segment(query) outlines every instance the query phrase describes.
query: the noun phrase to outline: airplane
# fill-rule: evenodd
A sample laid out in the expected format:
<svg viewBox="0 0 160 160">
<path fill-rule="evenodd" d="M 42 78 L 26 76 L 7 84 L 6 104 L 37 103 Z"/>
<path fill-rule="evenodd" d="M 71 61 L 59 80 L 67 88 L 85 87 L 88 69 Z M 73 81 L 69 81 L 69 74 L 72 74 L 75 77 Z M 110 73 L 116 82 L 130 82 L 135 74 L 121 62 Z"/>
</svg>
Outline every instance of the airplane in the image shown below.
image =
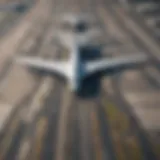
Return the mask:
<svg viewBox="0 0 160 160">
<path fill-rule="evenodd" d="M 116 58 L 102 58 L 94 60 L 91 60 L 86 62 L 81 60 L 80 55 L 81 55 L 80 50 L 81 47 L 87 47 L 87 42 L 95 36 L 93 34 L 93 37 L 91 33 L 91 35 L 86 37 L 82 35 L 82 38 L 78 38 L 76 35 L 66 34 L 62 33 L 64 34 L 59 34 L 62 36 L 59 36 L 62 43 L 70 49 L 70 56 L 68 60 L 45 60 L 41 58 L 27 57 L 16 57 L 15 61 L 20 64 L 26 66 L 36 69 L 42 70 L 55 73 L 66 78 L 68 81 L 69 87 L 72 92 L 78 92 L 81 87 L 81 84 L 84 79 L 92 75 L 100 72 L 105 71 L 106 74 L 111 76 L 112 75 L 116 72 L 125 71 L 123 70 L 138 68 L 148 63 L 148 57 L 145 55 L 135 55 Z"/>
</svg>

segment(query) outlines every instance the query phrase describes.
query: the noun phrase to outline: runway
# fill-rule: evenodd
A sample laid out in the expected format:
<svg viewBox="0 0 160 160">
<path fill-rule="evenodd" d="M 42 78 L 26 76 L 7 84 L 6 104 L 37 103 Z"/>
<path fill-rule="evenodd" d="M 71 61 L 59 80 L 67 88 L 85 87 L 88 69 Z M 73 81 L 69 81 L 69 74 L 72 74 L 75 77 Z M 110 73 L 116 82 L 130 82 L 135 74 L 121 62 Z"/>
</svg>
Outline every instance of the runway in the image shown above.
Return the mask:
<svg viewBox="0 0 160 160">
<path fill-rule="evenodd" d="M 102 56 L 115 56 L 141 53 L 150 54 L 155 58 L 155 51 L 151 49 L 146 53 L 146 46 L 150 48 L 134 32 L 126 29 L 126 24 L 123 19 L 118 17 L 115 10 L 119 11 L 117 4 L 110 1 L 100 0 L 38 0 L 35 5 L 18 23 L 18 25 L 5 34 L 0 44 L 1 51 L 0 60 L 0 101 L 1 105 L 0 112 L 1 116 L 0 121 L 0 160 L 53 160 L 117 160 L 142 160 L 155 160 L 160 158 L 159 152 L 160 148 L 160 143 L 158 135 L 160 126 L 158 122 L 159 116 L 159 110 L 155 107 L 160 104 L 159 97 L 159 88 L 155 87 L 155 84 L 159 84 L 157 80 L 160 72 L 156 72 L 154 77 L 148 71 L 144 76 L 144 70 L 134 71 L 116 75 L 111 77 L 92 77 L 84 82 L 81 95 L 77 95 L 70 92 L 65 82 L 46 73 L 37 73 L 20 67 L 13 63 L 13 58 L 19 55 L 23 55 L 38 56 L 46 58 L 64 59 L 67 51 L 63 48 L 57 48 L 55 41 L 55 37 L 57 26 L 57 21 L 61 13 L 73 12 L 76 13 L 91 13 L 97 20 L 97 26 L 101 27 L 102 35 L 101 40 L 105 42 L 106 46 L 102 51 Z M 145 117 L 146 110 L 144 100 L 150 104 L 151 111 L 156 111 L 152 114 L 152 118 Z M 152 99 L 147 101 L 147 94 L 153 93 L 154 101 L 158 101 L 156 105 L 152 103 Z M 149 75 L 154 81 L 147 80 Z M 144 97 L 142 103 L 140 98 Z"/>
</svg>

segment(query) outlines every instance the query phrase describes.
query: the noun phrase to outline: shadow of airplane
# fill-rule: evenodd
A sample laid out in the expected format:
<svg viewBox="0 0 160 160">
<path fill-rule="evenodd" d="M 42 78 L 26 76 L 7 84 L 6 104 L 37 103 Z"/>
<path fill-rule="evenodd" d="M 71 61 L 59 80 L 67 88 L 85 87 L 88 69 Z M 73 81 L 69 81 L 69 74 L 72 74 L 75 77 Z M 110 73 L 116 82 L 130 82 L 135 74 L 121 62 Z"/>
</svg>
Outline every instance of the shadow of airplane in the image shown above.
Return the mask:
<svg viewBox="0 0 160 160">
<path fill-rule="evenodd" d="M 100 74 L 96 74 L 92 75 L 84 79 L 82 82 L 80 90 L 76 93 L 77 95 L 78 96 L 82 98 L 92 98 L 98 96 L 98 95 L 100 91 Z M 86 46 L 80 49 L 80 57 L 82 62 L 85 61 L 83 62 L 91 61 L 97 59 L 101 57 L 101 47 Z"/>
</svg>

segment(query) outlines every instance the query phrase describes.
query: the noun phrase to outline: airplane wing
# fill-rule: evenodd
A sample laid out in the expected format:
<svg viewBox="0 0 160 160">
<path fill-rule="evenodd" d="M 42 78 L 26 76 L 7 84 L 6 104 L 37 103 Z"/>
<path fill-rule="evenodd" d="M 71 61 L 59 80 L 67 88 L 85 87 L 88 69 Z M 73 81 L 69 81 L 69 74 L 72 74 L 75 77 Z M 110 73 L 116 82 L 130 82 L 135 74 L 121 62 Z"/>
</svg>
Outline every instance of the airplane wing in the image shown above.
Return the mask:
<svg viewBox="0 0 160 160">
<path fill-rule="evenodd" d="M 20 58 L 16 58 L 15 61 L 19 64 L 24 65 L 22 66 L 27 66 L 31 68 L 37 69 L 38 70 L 42 70 L 48 72 L 53 72 L 63 76 L 66 74 L 66 70 L 65 70 L 67 66 L 67 63 L 64 61 L 59 61 L 55 60 L 57 61 L 51 60 L 45 60 L 41 58 L 24 57 L 18 57 Z"/>
<path fill-rule="evenodd" d="M 84 76 L 85 76 L 96 73 L 97 72 L 103 71 L 107 71 L 108 73 L 112 72 L 121 71 L 128 69 L 137 68 L 143 66 L 147 63 L 148 59 L 147 56 L 143 55 L 136 55 L 134 56 L 128 56 L 121 58 L 123 57 L 115 58 L 104 58 L 100 60 L 95 60 L 91 62 L 87 62 L 84 67 L 85 67 L 85 72 Z"/>
</svg>

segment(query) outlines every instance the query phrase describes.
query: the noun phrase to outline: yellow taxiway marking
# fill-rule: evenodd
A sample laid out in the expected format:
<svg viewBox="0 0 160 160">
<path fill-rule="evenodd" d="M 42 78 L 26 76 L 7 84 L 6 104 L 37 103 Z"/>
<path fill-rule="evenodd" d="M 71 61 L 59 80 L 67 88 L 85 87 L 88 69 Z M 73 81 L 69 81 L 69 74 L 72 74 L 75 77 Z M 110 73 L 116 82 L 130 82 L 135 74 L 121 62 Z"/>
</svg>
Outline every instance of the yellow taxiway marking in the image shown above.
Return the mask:
<svg viewBox="0 0 160 160">
<path fill-rule="evenodd" d="M 68 119 L 69 110 L 71 106 L 72 98 L 72 93 L 70 93 L 70 91 L 67 85 L 65 92 L 64 90 L 64 92 L 62 105 L 61 110 L 61 112 L 59 116 L 58 133 L 58 138 L 56 150 L 56 160 L 64 160 L 65 158 L 65 153 L 66 153 L 65 151 L 67 146 L 66 145 L 66 137 L 68 120 L 69 118 Z"/>
<path fill-rule="evenodd" d="M 134 136 L 129 136 L 125 139 L 126 143 L 125 141 L 127 149 L 127 150 L 129 157 L 130 160 L 136 160 L 134 159 L 138 160 L 142 160 L 143 159 L 142 150 L 140 147 L 140 145 L 138 141 L 138 138 Z"/>
<path fill-rule="evenodd" d="M 128 130 L 129 132 L 130 121 L 129 117 L 125 114 L 117 109 L 117 107 L 112 103 L 108 102 L 105 100 L 103 100 L 102 103 L 105 109 L 106 114 L 109 122 L 109 127 L 111 128 L 111 132 L 113 141 L 114 148 L 116 152 L 116 156 L 118 160 L 127 160 L 129 155 L 130 160 L 131 159 L 139 159 L 137 160 L 143 159 L 143 155 L 140 145 L 136 136 L 136 135 L 129 136 L 125 136 L 125 134 L 127 135 Z M 115 27 L 113 30 L 115 36 L 115 32 L 117 33 L 116 36 L 119 36 L 120 40 L 121 38 L 123 42 L 131 42 L 131 41 L 124 31 L 116 25 L 116 23 L 110 15 L 110 13 L 105 10 L 103 6 L 100 7 L 99 13 L 102 18 L 104 21 L 105 25 L 109 27 L 112 32 L 112 28 Z M 105 18 L 107 15 L 107 20 L 105 20 Z M 126 150 L 127 147 L 127 152 Z"/>
<path fill-rule="evenodd" d="M 128 16 L 124 13 L 124 11 L 117 7 L 117 8 L 114 9 L 114 10 L 124 22 L 128 29 L 129 29 L 139 38 L 146 44 L 147 47 L 148 45 L 148 50 L 159 60 L 160 60 L 159 53 L 160 48 L 159 45 L 156 44 L 155 41 L 156 43 L 155 39 L 152 38 L 148 35 L 147 34 L 144 30 L 140 27 Z"/>
<path fill-rule="evenodd" d="M 46 97 L 48 96 L 50 92 L 53 87 L 52 85 L 53 83 L 53 79 L 49 77 L 46 77 L 42 82 L 39 89 L 38 90 L 35 96 L 34 96 L 29 108 L 29 113 L 26 115 L 24 115 L 24 120 L 31 123 L 33 120 L 33 119 L 35 116 L 40 110 L 43 105 L 44 102 Z"/>
<path fill-rule="evenodd" d="M 142 40 L 147 47 L 148 45 L 148 50 L 153 53 L 154 56 L 160 60 L 159 56 L 158 58 L 160 47 L 156 44 L 158 43 L 153 43 L 156 41 L 151 37 L 138 25 L 126 14 L 125 15 L 124 11 L 117 7 L 118 8 L 113 8 L 114 10 L 117 14 L 124 22 L 124 23 L 129 30 L 135 33 L 136 36 Z M 143 157 L 141 149 L 139 143 L 138 138 L 135 136 L 130 137 L 126 138 L 126 146 L 128 146 L 129 154 L 132 160 L 133 159 L 142 159 Z M 110 16 L 108 15 L 110 15 L 104 8 L 102 5 L 100 9 L 99 8 L 99 13 L 100 13 L 102 18 L 104 19 L 104 23 L 106 23 L 106 26 L 108 26 L 108 24 L 109 23 L 105 22 L 105 17 L 107 16 L 107 20 Z M 120 31 L 122 33 L 122 38 L 125 34 L 124 39 L 121 40 L 125 42 L 125 36 L 127 37 L 125 33 L 124 32 L 124 30 L 120 28 L 119 30 L 118 25 L 118 23 L 116 26 L 116 20 L 113 25 L 117 27 L 112 31 L 118 30 L 117 34 Z M 156 145 L 151 142 L 153 145 L 155 149 L 155 151 L 160 158 L 160 151 L 159 153 L 160 147 Z M 127 120 L 129 123 L 129 117 L 126 117 L 126 119 L 125 124 Z M 112 23 L 110 23 L 109 24 L 112 28 Z M 112 116 L 109 118 L 114 119 L 114 118 Z M 130 41 L 128 37 L 127 39 Z M 113 123 L 114 120 L 111 122 Z M 103 105 L 106 106 L 106 104 Z M 135 155 L 136 157 L 136 158 L 134 157 Z M 114 109 L 114 104 L 113 107 Z M 111 125 L 112 127 L 112 124 Z"/>
<path fill-rule="evenodd" d="M 49 94 L 54 86 L 53 79 L 49 77 L 46 77 L 42 82 L 40 86 L 40 87 L 37 92 L 33 98 L 31 103 L 29 107 L 29 111 L 28 114 L 25 114 L 25 111 L 24 114 L 23 113 L 22 118 L 26 123 L 30 124 L 32 123 L 34 118 L 36 115 L 40 110 L 44 103 L 46 98 Z M 23 143 L 20 148 L 19 155 L 18 153 L 17 159 L 20 160 L 25 159 L 25 157 L 26 157 L 28 153 L 30 148 L 31 142 L 30 138 L 25 137 L 23 141 Z"/>
<path fill-rule="evenodd" d="M 102 143 L 100 137 L 101 137 L 100 132 L 100 127 L 98 119 L 96 112 L 96 111 L 93 110 L 91 113 L 91 124 L 93 125 L 91 125 L 93 136 L 92 134 L 93 138 L 94 147 L 95 155 L 95 160 L 101 160 L 103 159 L 102 150 L 103 146 L 102 148 Z"/>
<path fill-rule="evenodd" d="M 42 105 L 46 96 L 48 95 L 49 91 L 52 87 L 50 87 L 51 85 L 52 80 L 50 79 L 46 79 L 46 81 L 43 81 L 42 84 L 37 93 L 33 99 L 29 112 L 28 111 L 26 115 L 26 113 L 25 107 L 23 112 L 19 113 L 18 114 L 16 118 L 15 118 L 11 124 L 11 126 L 6 134 L 6 135 L 2 141 L 0 146 L 2 149 L 1 148 L 1 153 L 0 157 L 3 157 L 6 153 L 10 144 L 11 144 L 12 140 L 14 137 L 14 135 L 19 124 L 20 119 L 21 119 L 29 123 L 29 122 L 31 123 L 36 114 L 40 109 L 40 108 Z"/>
<path fill-rule="evenodd" d="M 16 130 L 18 126 L 20 123 L 18 122 L 20 122 L 18 117 L 17 117 L 12 121 L 11 125 L 12 126 L 8 129 L 6 134 L 0 145 L 0 160 L 2 160 L 6 154 L 10 145 L 11 145 L 13 139 L 15 134 L 16 134 Z"/>
<path fill-rule="evenodd" d="M 103 21 L 105 28 L 108 28 L 105 30 L 109 31 L 109 33 L 112 40 L 114 36 L 115 39 L 115 35 L 118 39 L 121 39 L 121 43 L 122 42 L 124 43 L 125 41 L 128 45 L 128 40 L 129 40 L 125 32 L 124 32 L 117 26 L 115 21 L 106 10 L 104 7 L 105 6 L 99 6 L 98 8 L 98 12 L 100 17 Z"/>
<path fill-rule="evenodd" d="M 113 103 L 109 102 L 104 99 L 103 101 L 102 99 L 102 103 L 104 107 L 106 114 L 108 118 L 109 124 L 109 128 L 110 126 L 113 142 L 113 144 L 116 152 L 117 160 L 127 160 L 128 158 L 133 159 L 139 160 L 143 159 L 143 155 L 142 150 L 138 141 L 138 137 L 137 139 L 136 135 L 128 136 L 127 134 L 130 128 L 130 120 L 128 116 L 124 113 L 117 109 L 117 108 Z M 126 150 L 127 147 L 127 152 Z"/>
<path fill-rule="evenodd" d="M 157 142 L 157 144 L 153 144 L 156 154 L 159 160 L 160 158 L 160 142 Z"/>
<path fill-rule="evenodd" d="M 41 153 L 43 144 L 44 136 L 47 129 L 46 130 L 48 123 L 47 119 L 46 117 L 42 117 L 38 122 L 36 128 L 36 132 L 34 136 L 35 136 L 35 142 L 33 146 L 34 147 L 32 151 L 31 159 L 36 160 L 40 160 Z"/>
</svg>

